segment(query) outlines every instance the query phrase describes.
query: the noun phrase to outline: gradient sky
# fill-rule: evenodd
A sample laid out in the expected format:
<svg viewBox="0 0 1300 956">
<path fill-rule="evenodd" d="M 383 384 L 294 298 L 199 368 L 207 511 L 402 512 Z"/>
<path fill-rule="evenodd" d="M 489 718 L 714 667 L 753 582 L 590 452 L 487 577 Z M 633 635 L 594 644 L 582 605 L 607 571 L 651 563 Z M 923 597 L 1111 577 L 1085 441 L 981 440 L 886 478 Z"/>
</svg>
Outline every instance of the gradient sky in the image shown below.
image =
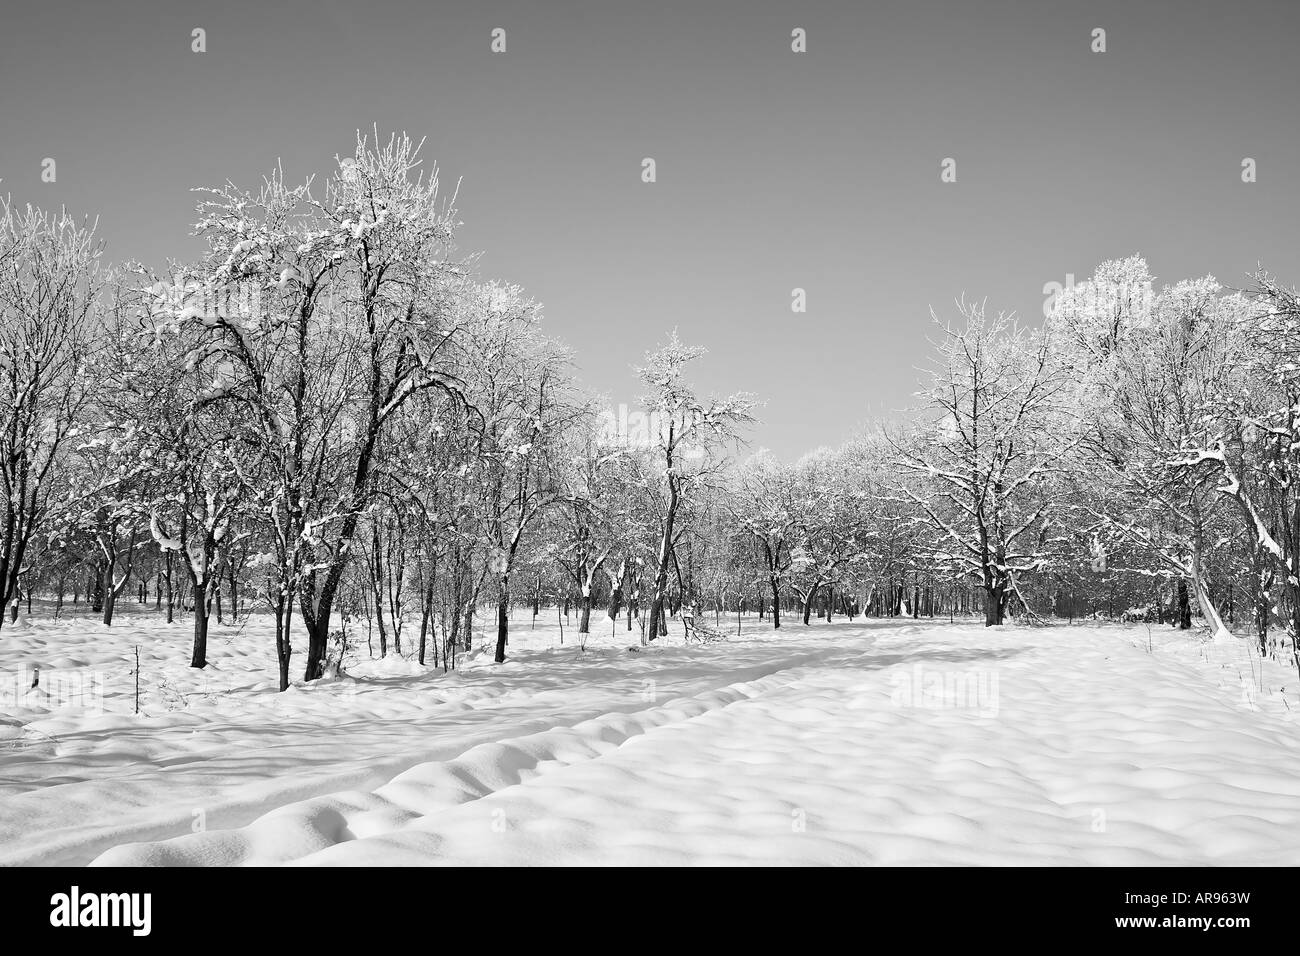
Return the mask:
<svg viewBox="0 0 1300 956">
<path fill-rule="evenodd" d="M 482 273 L 520 283 L 546 305 L 547 327 L 575 349 L 581 379 L 619 404 L 638 394 L 629 368 L 674 325 L 686 341 L 710 348 L 696 376 L 706 391 L 753 390 L 767 402 L 753 442 L 787 456 L 844 439 L 857 425 L 910 405 L 925 355 L 929 306 L 942 310 L 963 293 L 1038 319 L 1045 283 L 1088 276 L 1100 260 L 1141 252 L 1162 282 L 1208 273 L 1235 285 L 1258 263 L 1300 284 L 1300 65 L 1300 2 L 774 2 L 770 0 L 453 2 L 367 0 L 363 2 L 4 2 L 0 32 L 0 189 L 17 200 L 99 216 L 111 259 L 195 256 L 191 187 L 229 180 L 252 188 L 279 158 L 292 180 L 328 170 L 362 127 L 428 136 L 424 154 L 461 185 L 462 250 L 482 252 Z M 792 288 L 807 289 L 808 313 L 790 313 Z M 942 158 L 957 159 L 957 183 L 939 182 Z M 1241 183 L 1242 157 L 1258 161 L 1258 183 Z M 807 29 L 808 53 L 790 52 L 792 28 Z M 1092 28 L 1106 28 L 1108 52 L 1090 53 Z M 644 156 L 656 158 L 658 183 L 640 182 Z M 190 52 L 192 28 L 207 30 L 207 53 Z M 507 30 L 507 53 L 490 52 L 492 28 Z M 41 183 L 40 162 L 55 157 L 58 182 Z"/>
</svg>

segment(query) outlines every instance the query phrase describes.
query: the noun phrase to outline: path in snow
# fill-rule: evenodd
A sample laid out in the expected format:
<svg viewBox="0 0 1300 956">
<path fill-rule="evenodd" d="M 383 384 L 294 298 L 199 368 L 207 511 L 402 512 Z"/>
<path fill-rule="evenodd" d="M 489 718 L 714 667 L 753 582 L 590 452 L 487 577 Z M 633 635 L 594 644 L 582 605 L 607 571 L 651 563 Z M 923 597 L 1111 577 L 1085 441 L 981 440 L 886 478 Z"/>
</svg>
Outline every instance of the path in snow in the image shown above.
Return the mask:
<svg viewBox="0 0 1300 956">
<path fill-rule="evenodd" d="M 681 698 L 465 749 L 453 759 L 416 765 L 373 791 L 352 790 L 283 806 L 245 828 L 187 835 L 169 841 L 117 847 L 98 858 L 99 864 L 734 864 L 739 863 L 970 864 L 1300 864 L 1300 750 L 1294 723 L 1243 705 L 1237 687 L 1215 680 L 1214 668 L 1147 652 L 1127 630 L 1071 628 L 993 631 L 972 627 L 823 628 L 782 636 L 798 652 L 830 639 L 823 657 Z"/>
<path fill-rule="evenodd" d="M 269 620 L 256 618 L 246 629 L 213 627 L 209 668 L 199 672 L 188 667 L 188 629 L 183 621 L 170 628 L 146 617 L 121 614 L 111 631 L 88 621 L 39 622 L 0 631 L 0 673 L 23 693 L 37 664 L 45 674 L 97 674 L 106 685 L 103 713 L 42 704 L 26 693 L 27 708 L 0 704 L 0 864 L 86 864 L 111 847 L 131 841 L 155 841 L 190 832 L 198 824 L 210 830 L 237 828 L 286 803 L 346 789 L 372 790 L 414 765 L 454 758 L 473 746 L 613 713 L 644 710 L 657 699 L 697 693 L 839 653 L 861 637 L 819 633 L 817 641 L 772 642 L 755 621 L 760 639 L 704 649 L 683 647 L 680 636 L 636 654 L 626 652 L 630 636 L 621 629 L 592 635 L 587 652 L 577 651 L 571 627 L 563 645 L 554 626 L 531 630 L 526 617 L 515 622 L 511 662 L 497 667 L 479 650 L 453 674 L 399 660 L 349 662 L 357 679 L 297 686 L 280 695 L 274 685 L 273 639 Z M 134 715 L 134 647 L 142 646 L 143 714 Z"/>
</svg>

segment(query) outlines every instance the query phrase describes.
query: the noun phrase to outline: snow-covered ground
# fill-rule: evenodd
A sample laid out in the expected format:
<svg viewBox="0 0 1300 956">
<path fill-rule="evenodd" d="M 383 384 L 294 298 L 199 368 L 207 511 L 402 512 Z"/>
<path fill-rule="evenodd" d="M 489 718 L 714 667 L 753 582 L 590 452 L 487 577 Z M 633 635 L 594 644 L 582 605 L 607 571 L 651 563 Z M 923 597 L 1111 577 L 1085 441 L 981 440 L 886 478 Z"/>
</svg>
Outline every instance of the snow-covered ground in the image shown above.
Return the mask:
<svg viewBox="0 0 1300 956">
<path fill-rule="evenodd" d="M 206 671 L 188 669 L 188 629 L 127 608 L 111 630 L 86 620 L 25 622 L 0 634 L 0 864 L 851 863 L 1300 864 L 1300 685 L 1293 670 L 1251 654 L 1245 641 L 1227 647 L 1161 628 L 1114 626 L 986 629 L 976 623 L 882 621 L 791 624 L 776 633 L 752 618 L 726 642 L 685 646 L 675 620 L 669 639 L 647 648 L 600 616 L 584 651 L 570 625 L 561 644 L 554 608 L 537 621 L 516 615 L 509 662 L 496 666 L 481 645 L 452 674 L 397 659 L 347 661 L 349 677 L 275 693 L 270 621 L 257 615 L 241 627 L 213 625 Z M 135 715 L 135 648 L 140 647 L 140 715 Z"/>
</svg>

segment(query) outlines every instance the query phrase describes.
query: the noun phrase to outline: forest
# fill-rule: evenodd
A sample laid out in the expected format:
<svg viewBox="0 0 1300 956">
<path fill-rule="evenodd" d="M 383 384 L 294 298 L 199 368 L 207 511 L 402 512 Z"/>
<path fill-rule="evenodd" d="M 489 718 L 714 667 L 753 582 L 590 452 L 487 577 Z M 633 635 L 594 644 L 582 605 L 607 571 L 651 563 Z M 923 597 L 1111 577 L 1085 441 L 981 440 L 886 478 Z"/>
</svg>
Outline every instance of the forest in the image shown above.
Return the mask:
<svg viewBox="0 0 1300 956">
<path fill-rule="evenodd" d="M 1056 296 L 1043 322 L 1024 322 L 977 299 L 934 308 L 929 363 L 913 406 L 788 462 L 752 445 L 748 433 L 763 411 L 757 394 L 711 395 L 695 373 L 704 348 L 668 329 L 634 362 L 643 393 L 630 411 L 584 389 L 575 370 L 581 358 L 545 330 L 541 306 L 520 287 L 480 275 L 474 256 L 459 249 L 456 202 L 409 136 L 367 136 L 324 176 L 291 183 L 278 168 L 251 191 L 231 184 L 200 190 L 195 230 L 207 247 L 201 259 L 154 268 L 106 258 L 100 227 L 72 214 L 6 204 L 0 212 L 0 470 L 6 500 L 0 530 L 0 635 L 26 615 L 94 614 L 108 627 L 122 603 L 140 604 L 193 633 L 191 667 L 209 664 L 208 622 L 271 615 L 280 690 L 337 672 L 350 648 L 452 670 L 479 630 L 506 661 L 513 612 L 572 622 L 573 642 L 600 630 L 642 647 L 675 629 L 707 641 L 755 613 L 773 629 L 837 618 L 978 616 L 988 626 L 1105 619 L 1203 629 L 1217 641 L 1250 640 L 1261 654 L 1300 666 L 1294 640 L 1300 621 L 1300 306 L 1295 289 L 1263 269 L 1228 286 L 1210 276 L 1158 283 L 1141 257 L 1116 258 Z"/>
</svg>

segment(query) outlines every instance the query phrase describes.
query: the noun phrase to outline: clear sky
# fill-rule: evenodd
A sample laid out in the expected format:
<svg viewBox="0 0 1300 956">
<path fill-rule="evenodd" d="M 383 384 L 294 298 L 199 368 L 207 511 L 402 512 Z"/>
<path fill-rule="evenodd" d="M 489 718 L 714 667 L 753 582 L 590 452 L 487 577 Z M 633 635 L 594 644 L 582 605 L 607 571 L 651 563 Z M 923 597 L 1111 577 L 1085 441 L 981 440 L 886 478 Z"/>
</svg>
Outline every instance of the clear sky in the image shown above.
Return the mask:
<svg viewBox="0 0 1300 956">
<path fill-rule="evenodd" d="M 111 259 L 193 256 L 191 187 L 229 180 L 251 187 L 280 159 L 291 179 L 327 169 L 362 127 L 428 136 L 424 154 L 461 185 L 462 249 L 481 252 L 483 274 L 520 283 L 546 305 L 547 327 L 575 349 L 583 382 L 629 404 L 638 392 L 629 368 L 673 326 L 685 340 L 711 349 L 698 374 L 706 391 L 755 390 L 767 403 L 753 441 L 786 457 L 845 438 L 858 424 L 909 405 L 924 358 L 930 305 L 943 310 L 962 292 L 1038 319 L 1046 283 L 1087 276 L 1100 260 L 1141 252 L 1161 281 L 1208 273 L 1236 285 L 1257 262 L 1300 284 L 1300 43 L 1300 2 L 1271 2 L 774 2 L 770 0 L 528 0 L 524 2 L 163 0 L 125 3 L 4 0 L 0 26 L 0 189 L 18 200 L 99 216 Z M 791 314 L 793 288 L 806 289 L 808 313 Z M 1242 158 L 1256 159 L 1258 182 L 1241 182 Z M 656 159 L 657 183 L 641 182 L 642 158 Z M 807 53 L 790 51 L 793 28 L 807 30 Z M 956 159 L 957 182 L 940 182 L 940 162 Z M 40 181 L 43 158 L 56 158 L 57 182 Z M 491 52 L 491 30 L 506 29 L 506 53 Z M 207 52 L 191 52 L 193 28 L 206 29 Z M 1106 29 L 1106 53 L 1090 51 L 1095 27 Z"/>
</svg>

